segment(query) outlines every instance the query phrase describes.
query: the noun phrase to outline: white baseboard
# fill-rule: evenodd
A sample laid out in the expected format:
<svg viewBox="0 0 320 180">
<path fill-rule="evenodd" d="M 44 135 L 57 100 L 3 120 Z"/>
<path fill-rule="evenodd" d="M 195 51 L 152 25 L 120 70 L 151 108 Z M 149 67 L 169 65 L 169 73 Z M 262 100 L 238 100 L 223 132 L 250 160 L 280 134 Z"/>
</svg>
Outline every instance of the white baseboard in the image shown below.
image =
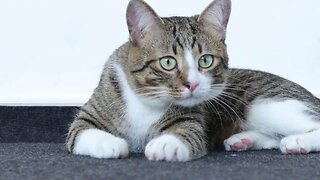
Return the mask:
<svg viewBox="0 0 320 180">
<path fill-rule="evenodd" d="M 72 106 L 79 107 L 81 106 L 85 103 L 0 103 L 0 106 L 56 106 L 56 107 L 61 106 L 65 106 L 72 107 L 70 106 L 74 107 Z"/>
<path fill-rule="evenodd" d="M 57 98 L 48 98 L 46 99 L 0 99 L 0 106 L 81 106 L 89 99 L 75 99 Z"/>
</svg>

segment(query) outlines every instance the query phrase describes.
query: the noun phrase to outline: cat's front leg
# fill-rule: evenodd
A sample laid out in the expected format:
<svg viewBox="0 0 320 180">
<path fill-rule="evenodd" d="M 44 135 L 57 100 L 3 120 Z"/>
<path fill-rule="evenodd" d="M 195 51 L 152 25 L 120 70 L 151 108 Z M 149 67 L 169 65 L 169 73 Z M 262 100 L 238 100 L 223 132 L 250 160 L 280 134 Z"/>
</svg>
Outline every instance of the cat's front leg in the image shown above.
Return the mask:
<svg viewBox="0 0 320 180">
<path fill-rule="evenodd" d="M 128 143 L 123 139 L 114 135 L 117 133 L 111 122 L 113 120 L 107 118 L 110 116 L 103 116 L 96 111 L 93 105 L 89 103 L 80 109 L 75 119 L 70 126 L 67 138 L 66 139 L 66 144 L 69 152 L 75 154 L 89 156 L 97 158 L 120 158 L 127 157 L 129 153 Z"/>
<path fill-rule="evenodd" d="M 124 139 L 117 137 L 110 133 L 106 131 L 100 129 L 104 129 L 98 126 L 99 122 L 93 120 L 85 117 L 81 111 L 79 115 L 76 120 L 71 124 L 66 141 L 66 144 L 69 152 L 80 155 L 85 155 L 97 158 L 118 158 L 127 157 L 129 153 L 128 144 Z"/>
<path fill-rule="evenodd" d="M 75 142 L 74 148 L 72 152 L 75 154 L 82 155 L 86 155 L 97 158 L 122 158 L 127 157 L 129 153 L 128 146 L 127 142 L 123 139 L 115 136 L 107 132 L 97 129 L 87 129 L 80 132 L 80 133 L 76 139 Z"/>
<path fill-rule="evenodd" d="M 170 126 L 164 124 L 163 122 L 163 127 L 161 129 L 162 133 L 148 142 L 145 148 L 145 155 L 149 160 L 158 161 L 188 161 L 197 158 L 201 157 L 207 153 L 206 141 L 206 137 L 204 131 L 203 125 L 201 121 L 197 121 L 192 119 L 185 119 L 182 123 L 180 120 L 172 120 Z"/>
</svg>

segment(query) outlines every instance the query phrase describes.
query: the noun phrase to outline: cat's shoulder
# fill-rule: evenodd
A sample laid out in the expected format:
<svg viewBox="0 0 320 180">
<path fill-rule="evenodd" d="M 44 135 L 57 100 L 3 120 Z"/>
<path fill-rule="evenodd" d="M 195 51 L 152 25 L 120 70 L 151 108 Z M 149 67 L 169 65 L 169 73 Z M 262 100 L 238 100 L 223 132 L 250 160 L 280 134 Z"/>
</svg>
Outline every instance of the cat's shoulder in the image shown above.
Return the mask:
<svg viewBox="0 0 320 180">
<path fill-rule="evenodd" d="M 104 72 L 107 72 L 110 68 L 114 68 L 115 63 L 116 64 L 122 66 L 127 62 L 129 49 L 130 43 L 128 42 L 126 42 L 116 49 L 113 52 L 109 57 L 105 63 L 104 68 Z"/>
<path fill-rule="evenodd" d="M 129 48 L 130 44 L 129 42 L 126 42 L 115 50 L 110 57 L 111 60 L 116 59 L 114 60 L 119 60 L 124 59 L 125 61 L 128 57 Z"/>
</svg>

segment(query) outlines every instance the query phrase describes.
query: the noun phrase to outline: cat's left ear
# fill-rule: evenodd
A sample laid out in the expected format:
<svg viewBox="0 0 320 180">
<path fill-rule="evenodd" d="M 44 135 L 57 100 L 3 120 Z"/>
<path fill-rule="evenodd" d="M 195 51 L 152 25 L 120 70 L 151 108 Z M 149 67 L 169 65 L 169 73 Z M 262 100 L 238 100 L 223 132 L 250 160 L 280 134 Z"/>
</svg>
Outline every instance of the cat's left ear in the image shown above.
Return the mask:
<svg viewBox="0 0 320 180">
<path fill-rule="evenodd" d="M 142 0 L 130 0 L 129 4 L 128 5 L 126 15 L 128 28 L 130 35 L 130 40 L 134 43 L 138 45 L 141 45 L 146 37 L 146 36 L 151 35 L 153 35 L 161 29 L 161 25 L 163 25 L 164 24 L 162 20 L 148 4 Z"/>
<path fill-rule="evenodd" d="M 208 25 L 217 30 L 220 35 L 225 38 L 227 26 L 229 19 L 231 11 L 231 0 L 215 0 L 201 13 L 198 19 L 198 22 L 202 23 L 207 26 Z"/>
</svg>

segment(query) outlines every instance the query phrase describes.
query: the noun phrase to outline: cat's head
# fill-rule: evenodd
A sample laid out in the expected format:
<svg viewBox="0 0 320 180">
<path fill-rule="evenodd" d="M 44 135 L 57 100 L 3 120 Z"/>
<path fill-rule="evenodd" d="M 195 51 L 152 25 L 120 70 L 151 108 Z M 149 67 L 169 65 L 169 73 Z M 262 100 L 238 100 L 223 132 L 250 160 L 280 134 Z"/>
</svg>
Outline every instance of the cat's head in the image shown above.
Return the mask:
<svg viewBox="0 0 320 180">
<path fill-rule="evenodd" d="M 193 106 L 216 97 L 223 91 L 227 74 L 228 62 L 228 58 L 225 41 L 227 24 L 229 19 L 231 4 L 231 0 L 216 0 L 209 5 L 201 14 L 191 17 L 175 17 L 163 18 L 159 17 L 151 7 L 142 0 L 131 0 L 128 6 L 126 15 L 128 27 L 130 34 L 130 45 L 128 57 L 129 83 L 136 93 L 147 98 L 170 103 L 187 107 Z"/>
</svg>

